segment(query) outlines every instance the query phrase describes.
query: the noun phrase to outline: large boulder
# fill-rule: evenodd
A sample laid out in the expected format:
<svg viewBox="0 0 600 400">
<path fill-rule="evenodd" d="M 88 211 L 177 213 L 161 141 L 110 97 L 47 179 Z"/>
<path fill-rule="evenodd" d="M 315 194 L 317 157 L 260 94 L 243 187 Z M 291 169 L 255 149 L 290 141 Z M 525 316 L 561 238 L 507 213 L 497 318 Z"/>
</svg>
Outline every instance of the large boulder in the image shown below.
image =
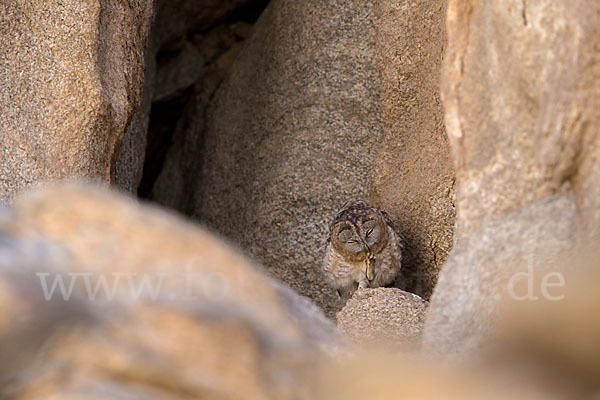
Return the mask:
<svg viewBox="0 0 600 400">
<path fill-rule="evenodd" d="M 335 327 L 316 306 L 266 276 L 233 249 L 202 229 L 186 223 L 177 217 L 96 188 L 66 185 L 33 193 L 18 199 L 0 220 L 0 272 L 2 284 L 0 334 L 3 349 L 12 349 L 1 357 L 0 382 L 10 382 L 2 390 L 22 398 L 96 398 L 101 395 L 116 398 L 184 398 L 208 396 L 215 399 L 310 398 L 311 389 L 303 383 L 312 379 L 312 368 L 321 348 L 339 345 L 341 339 Z"/>
<path fill-rule="evenodd" d="M 153 25 L 146 53 L 146 67 L 142 106 L 135 114 L 123 139 L 123 143 L 115 169 L 115 184 L 131 193 L 137 193 L 146 198 L 151 197 L 158 202 L 182 210 L 177 199 L 184 198 L 188 176 L 181 173 L 181 166 L 189 163 L 188 158 L 198 157 L 200 150 L 188 142 L 183 146 L 182 136 L 187 132 L 176 132 L 179 118 L 184 121 L 179 125 L 185 125 L 192 117 L 190 112 L 182 112 L 194 107 L 184 105 L 188 103 L 196 105 L 200 103 L 199 110 L 193 115 L 202 115 L 230 63 L 223 63 L 222 54 L 231 54 L 230 50 L 244 40 L 248 22 L 256 19 L 255 15 L 263 6 L 264 0 L 190 0 L 178 1 L 158 0 L 156 4 Z M 202 96 L 190 95 L 195 84 L 202 89 Z M 159 175 L 165 171 L 159 183 Z M 170 187 L 160 190 L 171 183 Z"/>
<path fill-rule="evenodd" d="M 112 0 L 94 1 L 52 1 L 34 2 L 18 0 L 0 3 L 0 141 L 1 145 L 0 166 L 0 200 L 10 199 L 20 190 L 40 181 L 71 176 L 81 176 L 98 178 L 108 182 L 112 177 L 122 139 L 132 116 L 140 105 L 144 73 L 144 54 L 152 12 L 152 0 L 137 0 L 127 3 Z"/>
<path fill-rule="evenodd" d="M 371 2 L 334 0 L 320 1 L 273 0 L 259 19 L 219 90 L 208 113 L 207 129 L 203 131 L 201 152 L 186 169 L 195 177 L 188 202 L 192 215 L 239 244 L 277 276 L 303 295 L 309 296 L 332 315 L 338 304 L 337 294 L 326 285 L 320 271 L 329 224 L 337 211 L 346 201 L 368 197 L 369 180 L 383 136 L 380 118 L 378 74 L 374 64 L 375 32 L 373 26 L 373 8 Z"/>
<path fill-rule="evenodd" d="M 440 268 L 452 244 L 453 210 L 453 174 L 438 95 L 439 69 L 444 42 L 444 3 L 438 1 L 397 9 L 383 2 L 298 2 L 275 0 L 270 3 L 248 36 L 245 24 L 222 25 L 180 41 L 176 55 L 165 63 L 157 77 L 156 99 L 166 114 L 177 115 L 168 131 L 159 134 L 168 145 L 166 153 L 149 164 L 149 186 L 142 184 L 141 195 L 195 217 L 234 240 L 266 266 L 272 273 L 326 309 L 331 317 L 340 304 L 334 292 L 326 286 L 320 272 L 328 226 L 335 213 L 347 200 L 368 199 L 389 213 L 408 243 L 400 287 L 429 297 Z"/>
<path fill-rule="evenodd" d="M 513 298 L 527 300 L 539 298 L 545 275 L 554 272 L 557 266 L 556 260 L 572 248 L 576 234 L 575 217 L 575 204 L 573 196 L 564 195 L 541 199 L 500 219 L 489 221 L 471 235 L 457 243 L 443 269 L 431 303 L 426 322 L 423 342 L 426 351 L 447 354 L 474 354 L 491 342 L 502 323 L 500 311 L 504 302 Z M 531 287 L 525 290 L 519 285 L 530 282 Z"/>
<path fill-rule="evenodd" d="M 538 272 L 563 250 L 573 247 L 579 241 L 599 241 L 600 135 L 598 131 L 600 124 L 600 61 L 597 49 L 600 44 L 599 3 L 583 1 L 460 1 L 450 0 L 447 14 L 448 48 L 442 70 L 442 93 L 445 109 L 445 120 L 456 168 L 456 198 L 457 214 L 454 249 L 440 276 L 431 304 L 424 334 L 426 347 L 441 352 L 475 352 L 489 340 L 489 334 L 498 324 L 493 321 L 498 308 L 498 298 L 506 289 L 511 277 L 527 268 L 525 257 L 534 257 L 533 272 Z"/>
<path fill-rule="evenodd" d="M 449 363 L 408 354 L 401 357 L 362 352 L 340 353 L 329 359 L 319 348 L 340 344 L 338 332 L 315 306 L 265 276 L 241 255 L 204 230 L 176 216 L 96 188 L 69 185 L 46 189 L 17 199 L 12 209 L 0 209 L 0 382 L 2 397 L 21 399 L 187 399 L 191 398 L 234 399 L 394 399 L 400 392 L 414 399 L 571 399 L 598 392 L 598 324 L 594 322 L 599 310 L 597 257 L 591 258 L 594 273 L 568 279 L 563 301 L 518 302 L 496 348 L 477 363 Z M 415 305 L 421 300 L 392 288 L 360 291 L 356 299 L 378 310 L 394 296 L 399 300 L 396 309 L 410 315 L 409 302 Z M 573 197 L 556 197 L 530 214 L 540 216 L 554 207 L 573 211 Z M 51 289 L 58 278 L 65 284 Z"/>
<path fill-rule="evenodd" d="M 505 1 L 450 1 L 447 11 L 448 47 L 442 74 L 442 92 L 446 113 L 446 124 L 457 168 L 457 238 L 469 234 L 488 221 L 505 215 L 544 196 L 571 191 L 575 193 L 582 222 L 593 231 L 599 230 L 600 200 L 599 161 L 600 91 L 598 47 L 600 40 L 598 18 L 600 3 L 582 0 L 525 2 L 517 0 Z"/>
<path fill-rule="evenodd" d="M 385 134 L 378 146 L 378 155 L 372 172 L 371 195 L 373 203 L 386 211 L 406 240 L 406 253 L 403 257 L 403 271 L 402 288 L 429 298 L 436 283 L 438 274 L 452 247 L 455 210 L 453 202 L 454 190 L 454 171 L 448 142 L 443 123 L 443 110 L 439 95 L 440 70 L 445 43 L 445 0 L 429 0 L 409 3 L 383 0 L 374 0 L 376 41 L 376 61 L 382 89 L 382 109 L 385 122 Z"/>
</svg>

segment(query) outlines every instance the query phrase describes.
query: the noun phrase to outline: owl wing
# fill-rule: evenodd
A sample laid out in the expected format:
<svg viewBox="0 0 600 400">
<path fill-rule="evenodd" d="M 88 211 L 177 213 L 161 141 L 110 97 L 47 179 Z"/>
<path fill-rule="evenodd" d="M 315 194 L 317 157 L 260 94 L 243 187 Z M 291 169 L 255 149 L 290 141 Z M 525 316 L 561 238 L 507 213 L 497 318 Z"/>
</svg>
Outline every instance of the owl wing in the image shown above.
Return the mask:
<svg viewBox="0 0 600 400">
<path fill-rule="evenodd" d="M 335 250 L 330 243 L 327 247 L 326 255 L 323 261 L 322 269 L 329 284 L 337 290 L 339 295 L 344 299 L 346 299 L 352 295 L 354 283 L 354 271 L 351 265 L 349 265 L 343 261 L 343 257 Z"/>
<path fill-rule="evenodd" d="M 403 236 L 402 236 L 389 216 L 385 211 L 380 211 L 387 225 L 396 233 L 398 240 L 399 245 L 402 251 L 405 247 L 405 244 L 404 246 L 405 240 Z"/>
<path fill-rule="evenodd" d="M 334 284 L 334 271 L 336 267 L 336 262 L 335 257 L 333 253 L 333 249 L 330 242 L 330 239 L 328 239 L 326 254 L 322 265 L 322 269 L 328 281 L 332 284 Z"/>
</svg>

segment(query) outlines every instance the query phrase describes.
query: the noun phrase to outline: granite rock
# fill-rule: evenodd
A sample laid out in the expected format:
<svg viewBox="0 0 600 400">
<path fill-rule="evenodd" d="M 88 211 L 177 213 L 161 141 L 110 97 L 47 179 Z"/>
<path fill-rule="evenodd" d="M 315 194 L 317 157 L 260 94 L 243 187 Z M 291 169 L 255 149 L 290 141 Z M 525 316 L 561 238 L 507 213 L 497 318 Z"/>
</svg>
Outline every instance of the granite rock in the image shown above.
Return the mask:
<svg viewBox="0 0 600 400">
<path fill-rule="evenodd" d="M 394 288 L 359 289 L 337 315 L 337 323 L 339 328 L 354 342 L 364 346 L 371 346 L 402 351 L 415 351 L 420 347 L 422 334 L 428 303 L 417 295 Z"/>
<path fill-rule="evenodd" d="M 0 126 L 0 200 L 7 200 L 23 189 L 42 181 L 74 176 L 81 176 L 110 182 L 124 134 L 132 117 L 141 103 L 144 72 L 144 55 L 153 6 L 151 0 L 136 0 L 125 3 L 111 0 L 101 1 L 52 1 L 39 2 L 18 1 L 4 2 L 0 5 Z"/>
<path fill-rule="evenodd" d="M 2 280 L 3 293 L 0 304 L 11 311 L 2 316 L 0 327 L 2 347 L 12 346 L 20 357 L 4 359 L 0 380 L 9 383 L 3 387 L 4 393 L 22 399 L 45 398 L 94 398 L 98 396 L 172 399 L 208 396 L 215 399 L 310 398 L 312 389 L 307 383 L 314 377 L 314 364 L 324 348 L 333 348 L 341 343 L 341 335 L 317 307 L 268 277 L 231 247 L 199 227 L 187 223 L 179 217 L 96 187 L 68 184 L 43 189 L 18 198 L 1 223 L 2 240 L 0 273 L 4 278 L 18 267 L 9 262 L 10 257 L 29 267 L 18 270 L 21 280 Z M 66 292 L 58 285 L 52 288 L 57 279 L 62 279 Z M 14 314 L 19 316 L 11 326 L 6 325 Z M 67 312 L 71 307 L 80 313 Z"/>
</svg>

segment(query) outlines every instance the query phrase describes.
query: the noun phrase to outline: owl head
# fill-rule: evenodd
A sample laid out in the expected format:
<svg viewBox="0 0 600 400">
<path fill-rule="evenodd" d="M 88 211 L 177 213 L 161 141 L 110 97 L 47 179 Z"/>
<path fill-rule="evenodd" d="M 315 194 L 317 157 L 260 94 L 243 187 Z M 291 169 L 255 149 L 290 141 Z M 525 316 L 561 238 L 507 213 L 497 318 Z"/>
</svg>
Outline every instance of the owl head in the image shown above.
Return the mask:
<svg viewBox="0 0 600 400">
<path fill-rule="evenodd" d="M 330 240 L 333 247 L 348 260 L 355 261 L 365 261 L 374 254 L 378 253 L 385 248 L 388 240 L 387 227 L 389 223 L 385 213 L 369 205 L 363 201 L 353 201 L 345 204 L 336 216 L 330 228 Z"/>
</svg>

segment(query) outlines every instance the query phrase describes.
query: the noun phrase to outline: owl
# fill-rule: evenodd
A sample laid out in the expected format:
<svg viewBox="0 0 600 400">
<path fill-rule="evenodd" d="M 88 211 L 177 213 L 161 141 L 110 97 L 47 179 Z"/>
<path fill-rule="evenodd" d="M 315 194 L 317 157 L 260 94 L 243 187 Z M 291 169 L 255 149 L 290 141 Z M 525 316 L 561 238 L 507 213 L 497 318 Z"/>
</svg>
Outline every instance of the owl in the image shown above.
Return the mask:
<svg viewBox="0 0 600 400">
<path fill-rule="evenodd" d="M 337 289 L 338 293 L 342 299 L 347 300 L 357 288 L 370 288 L 388 285 L 393 283 L 401 268 L 403 244 L 400 235 L 396 233 L 390 220 L 386 213 L 375 208 L 362 201 L 353 201 L 345 204 L 335 217 L 330 229 L 325 258 L 322 269 L 330 285 Z"/>
</svg>

